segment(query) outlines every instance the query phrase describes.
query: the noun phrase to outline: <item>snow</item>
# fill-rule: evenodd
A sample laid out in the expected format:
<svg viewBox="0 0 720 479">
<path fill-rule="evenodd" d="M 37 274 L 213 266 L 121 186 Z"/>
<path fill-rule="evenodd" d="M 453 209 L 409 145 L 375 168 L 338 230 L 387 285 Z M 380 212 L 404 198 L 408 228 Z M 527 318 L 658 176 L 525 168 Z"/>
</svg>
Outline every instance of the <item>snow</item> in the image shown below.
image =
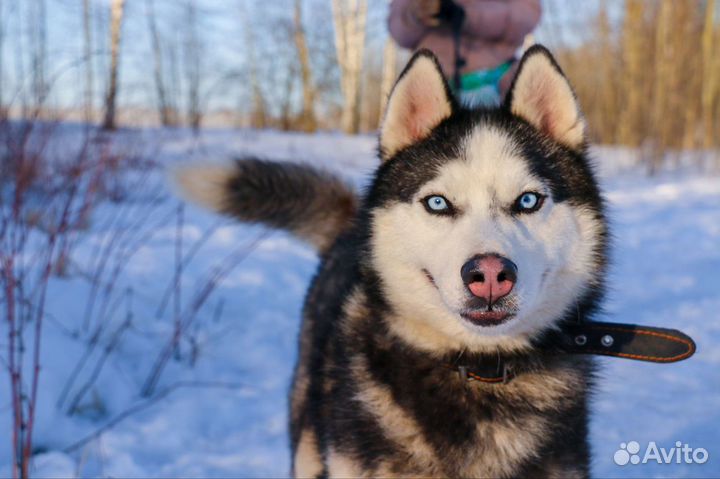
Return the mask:
<svg viewBox="0 0 720 479">
<path fill-rule="evenodd" d="M 233 254 L 247 254 L 221 281 L 190 322 L 178 356 L 170 359 L 150 400 L 139 394 L 159 353 L 171 337 L 177 304 L 172 293 L 163 312 L 158 309 L 175 276 L 175 249 L 178 236 L 178 203 L 162 171 L 136 182 L 123 202 L 96 205 L 89 230 L 78 236 L 68 275 L 51 280 L 43 340 L 41 383 L 35 439 L 34 477 L 282 477 L 289 471 L 286 396 L 295 359 L 300 310 L 305 290 L 318 262 L 312 250 L 288 236 L 256 226 L 242 226 L 187 204 L 184 209 L 181 235 L 184 255 L 198 246 L 181 272 L 179 314 L 185 314 L 213 268 L 232 263 Z M 714 347 L 720 331 L 720 177 L 682 169 L 647 178 L 627 164 L 627 153 L 603 147 L 595 152 L 610 210 L 614 243 L 605 320 L 679 328 L 697 340 L 698 352 L 690 361 L 666 365 L 603 358 L 591 429 L 595 477 L 720 477 L 720 351 Z M 357 185 L 363 185 L 376 165 L 374 137 L 324 133 L 311 136 L 264 131 L 211 130 L 195 137 L 184 131 L 149 130 L 130 142 L 168 167 L 187 161 L 222 161 L 233 156 L 251 154 L 316 164 L 338 172 Z M 612 459 L 620 444 L 635 440 L 644 448 L 650 440 L 667 449 L 679 442 L 709 451 L 706 464 L 645 464 L 617 466 Z M 86 314 L 91 288 L 87 276 L 96 267 L 97 251 L 116 244 L 103 278 L 110 281 L 114 267 L 118 272 L 112 295 L 105 301 L 100 293 L 91 314 Z M 106 324 L 99 341 L 72 386 L 62 411 L 56 405 L 74 367 L 86 352 L 95 326 Z M 72 416 L 65 413 L 68 404 L 90 379 L 106 348 L 129 317 L 130 321 Z M 0 387 L 0 431 L 10 431 L 9 396 L 6 386 Z M 128 410 L 133 412 L 79 448 L 67 452 L 67 447 L 104 427 Z M 0 440 L 0 478 L 9 475 L 10 443 Z"/>
</svg>

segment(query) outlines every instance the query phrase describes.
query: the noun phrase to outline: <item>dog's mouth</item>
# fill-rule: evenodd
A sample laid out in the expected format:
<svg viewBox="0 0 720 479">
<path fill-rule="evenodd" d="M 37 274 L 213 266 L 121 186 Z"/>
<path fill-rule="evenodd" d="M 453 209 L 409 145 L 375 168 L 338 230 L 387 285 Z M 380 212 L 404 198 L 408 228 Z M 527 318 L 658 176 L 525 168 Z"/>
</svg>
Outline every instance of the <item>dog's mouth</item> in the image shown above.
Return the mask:
<svg viewBox="0 0 720 479">
<path fill-rule="evenodd" d="M 513 296 L 508 296 L 495 301 L 491 305 L 484 299 L 475 297 L 468 299 L 464 309 L 459 313 L 463 318 L 475 325 L 482 326 L 496 326 L 506 322 L 513 318 L 518 309 Z"/>
<path fill-rule="evenodd" d="M 490 326 L 496 326 L 505 323 L 515 315 L 506 311 L 482 309 L 484 310 L 470 310 L 461 312 L 460 315 L 466 320 L 476 325 L 485 327 Z"/>
</svg>

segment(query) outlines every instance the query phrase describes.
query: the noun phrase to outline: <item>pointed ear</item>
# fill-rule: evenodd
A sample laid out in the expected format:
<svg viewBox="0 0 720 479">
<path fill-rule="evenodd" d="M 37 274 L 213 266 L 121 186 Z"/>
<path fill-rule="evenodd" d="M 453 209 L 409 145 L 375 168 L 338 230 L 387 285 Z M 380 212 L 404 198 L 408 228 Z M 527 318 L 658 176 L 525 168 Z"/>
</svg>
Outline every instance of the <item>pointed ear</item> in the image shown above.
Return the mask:
<svg viewBox="0 0 720 479">
<path fill-rule="evenodd" d="M 389 159 L 402 149 L 427 137 L 433 128 L 451 115 L 455 107 L 454 100 L 436 57 L 428 50 L 420 50 L 411 59 L 399 77 L 389 97 L 384 118 L 380 130 L 380 156 L 383 161 Z"/>
<path fill-rule="evenodd" d="M 532 125 L 555 140 L 573 149 L 581 149 L 585 142 L 585 122 L 571 86 L 550 52 L 544 46 L 536 45 L 527 50 L 521 61 L 514 81 L 504 103 L 511 113 L 524 119 Z"/>
</svg>

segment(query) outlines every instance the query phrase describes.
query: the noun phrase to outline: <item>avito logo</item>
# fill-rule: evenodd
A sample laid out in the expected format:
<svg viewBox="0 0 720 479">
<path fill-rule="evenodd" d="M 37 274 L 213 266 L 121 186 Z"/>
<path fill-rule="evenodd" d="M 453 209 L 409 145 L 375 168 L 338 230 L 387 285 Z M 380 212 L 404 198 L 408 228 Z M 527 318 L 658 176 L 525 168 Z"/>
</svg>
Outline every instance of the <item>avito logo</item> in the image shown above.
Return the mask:
<svg viewBox="0 0 720 479">
<path fill-rule="evenodd" d="M 619 449 L 614 454 L 613 459 L 616 464 L 621 466 L 643 464 L 650 462 L 655 462 L 659 464 L 703 464 L 708 461 L 709 455 L 707 450 L 703 448 L 692 448 L 688 444 L 684 444 L 680 441 L 676 441 L 674 447 L 668 448 L 660 447 L 653 441 L 649 442 L 642 455 L 640 454 L 641 450 L 640 444 L 636 441 L 622 442 Z"/>
</svg>

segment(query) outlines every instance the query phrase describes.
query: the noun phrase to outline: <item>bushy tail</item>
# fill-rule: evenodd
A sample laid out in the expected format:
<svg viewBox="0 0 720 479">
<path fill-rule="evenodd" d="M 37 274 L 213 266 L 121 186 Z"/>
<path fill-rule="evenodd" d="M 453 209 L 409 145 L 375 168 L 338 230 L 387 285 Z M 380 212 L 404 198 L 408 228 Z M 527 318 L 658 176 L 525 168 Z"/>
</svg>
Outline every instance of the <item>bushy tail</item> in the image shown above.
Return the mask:
<svg viewBox="0 0 720 479">
<path fill-rule="evenodd" d="M 263 224 L 290 232 L 314 246 L 321 252 L 327 249 L 335 239 L 350 223 L 357 209 L 357 196 L 351 188 L 338 178 L 326 172 L 302 164 L 266 161 L 248 157 L 227 165 L 197 165 L 179 168 L 175 172 L 176 181 L 185 197 L 217 212 L 233 216 L 242 221 Z"/>
</svg>

